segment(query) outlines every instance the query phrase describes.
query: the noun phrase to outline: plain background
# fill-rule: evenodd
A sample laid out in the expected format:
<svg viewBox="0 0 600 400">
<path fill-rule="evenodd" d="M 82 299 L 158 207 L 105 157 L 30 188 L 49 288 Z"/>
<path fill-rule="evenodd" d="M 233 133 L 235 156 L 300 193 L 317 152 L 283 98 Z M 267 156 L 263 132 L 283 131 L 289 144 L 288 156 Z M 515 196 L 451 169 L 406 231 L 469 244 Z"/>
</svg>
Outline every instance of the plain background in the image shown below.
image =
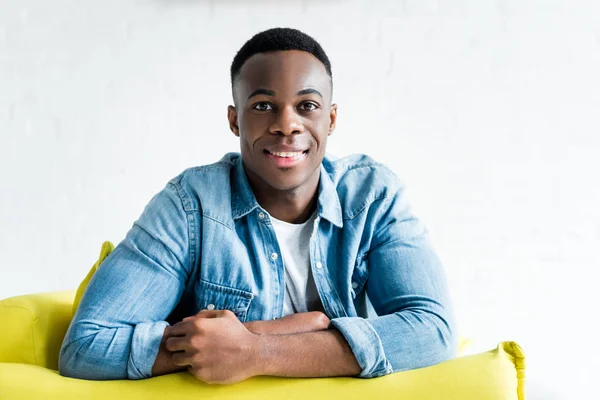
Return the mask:
<svg viewBox="0 0 600 400">
<path fill-rule="evenodd" d="M 600 135 L 600 2 L 592 0 L 402 1 L 270 1 L 116 0 L 94 1 L 0 0 L 0 298 L 27 293 L 75 288 L 97 257 L 102 240 L 120 241 L 152 196 L 186 167 L 214 162 L 240 145 L 227 126 L 226 107 L 231 101 L 228 70 L 236 50 L 256 32 L 275 26 L 290 26 L 306 31 L 322 43 L 333 64 L 335 102 L 339 104 L 339 122 L 328 149 L 337 156 L 363 152 L 387 164 L 405 181 L 415 212 L 425 222 L 448 274 L 463 334 L 476 339 L 480 350 L 492 349 L 500 340 L 516 340 L 528 354 L 530 399 L 598 398 L 590 389 L 600 370 L 596 331 L 600 230 Z"/>
</svg>

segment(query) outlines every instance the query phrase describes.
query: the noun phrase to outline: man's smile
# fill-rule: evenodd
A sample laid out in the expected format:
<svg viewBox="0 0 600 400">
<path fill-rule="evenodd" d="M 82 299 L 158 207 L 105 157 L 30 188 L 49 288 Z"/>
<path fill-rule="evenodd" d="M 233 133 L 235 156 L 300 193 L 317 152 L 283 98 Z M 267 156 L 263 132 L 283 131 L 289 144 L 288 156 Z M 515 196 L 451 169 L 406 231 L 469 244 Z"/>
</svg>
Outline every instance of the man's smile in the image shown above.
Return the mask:
<svg viewBox="0 0 600 400">
<path fill-rule="evenodd" d="M 263 152 L 267 158 L 276 164 L 276 166 L 282 168 L 295 166 L 299 164 L 307 158 L 308 154 L 308 150 L 300 151 L 270 151 L 266 149 Z"/>
</svg>

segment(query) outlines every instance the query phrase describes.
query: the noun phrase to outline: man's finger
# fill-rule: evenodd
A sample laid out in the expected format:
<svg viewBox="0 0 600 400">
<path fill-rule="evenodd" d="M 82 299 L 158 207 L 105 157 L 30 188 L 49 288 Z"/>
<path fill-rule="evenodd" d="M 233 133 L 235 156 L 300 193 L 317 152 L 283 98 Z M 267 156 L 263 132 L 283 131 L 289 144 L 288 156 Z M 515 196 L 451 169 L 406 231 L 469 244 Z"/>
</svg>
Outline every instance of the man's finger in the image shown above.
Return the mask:
<svg viewBox="0 0 600 400">
<path fill-rule="evenodd" d="M 196 315 L 197 317 L 204 318 L 219 318 L 225 316 L 225 314 L 229 311 L 227 310 L 207 310 L 206 309 L 199 311 Z"/>
<path fill-rule="evenodd" d="M 176 336 L 184 336 L 189 333 L 192 332 L 192 321 L 183 321 L 179 322 L 174 325 L 167 327 L 167 332 L 166 332 L 169 337 Z"/>
<path fill-rule="evenodd" d="M 187 334 L 195 331 L 195 325 L 198 319 L 213 319 L 226 317 L 230 311 L 226 310 L 202 310 L 194 316 L 186 317 L 181 321 L 172 326 L 167 327 L 167 336 L 183 336 Z"/>
<path fill-rule="evenodd" d="M 166 349 L 172 352 L 183 351 L 189 350 L 192 347 L 187 336 L 173 336 L 166 339 L 165 343 Z"/>
<path fill-rule="evenodd" d="M 191 316 L 190 316 L 183 319 L 182 322 L 185 322 L 193 320 L 199 318 L 207 318 L 205 319 L 224 317 L 227 311 L 225 310 L 209 310 L 205 309 L 200 311 L 195 315 Z"/>
<path fill-rule="evenodd" d="M 172 363 L 178 366 L 187 366 L 191 365 L 192 359 L 192 357 L 186 352 L 177 352 L 173 354 L 172 355 Z"/>
</svg>

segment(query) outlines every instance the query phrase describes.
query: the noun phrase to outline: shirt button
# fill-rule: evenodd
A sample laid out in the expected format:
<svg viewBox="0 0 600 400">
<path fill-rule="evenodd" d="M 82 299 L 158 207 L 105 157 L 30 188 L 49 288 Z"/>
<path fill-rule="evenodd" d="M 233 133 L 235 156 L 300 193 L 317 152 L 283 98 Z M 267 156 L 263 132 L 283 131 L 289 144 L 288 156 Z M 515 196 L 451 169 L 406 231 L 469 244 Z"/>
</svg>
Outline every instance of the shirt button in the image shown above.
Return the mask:
<svg viewBox="0 0 600 400">
<path fill-rule="evenodd" d="M 359 286 L 358 285 L 356 282 L 352 282 L 352 288 L 355 289 Z"/>
<path fill-rule="evenodd" d="M 215 309 L 215 305 L 214 304 L 210 304 L 207 306 L 207 310 L 213 310 Z"/>
<path fill-rule="evenodd" d="M 273 261 L 277 260 L 278 256 L 278 254 L 276 253 L 272 253 L 270 257 Z"/>
<path fill-rule="evenodd" d="M 273 320 L 277 320 L 278 318 L 277 317 L 273 317 Z"/>
<path fill-rule="evenodd" d="M 264 220 L 265 216 L 266 215 L 262 212 L 261 211 L 258 215 L 259 219 Z"/>
<path fill-rule="evenodd" d="M 319 269 L 321 269 L 323 266 L 321 262 L 317 262 L 316 264 L 316 268 Z"/>
</svg>

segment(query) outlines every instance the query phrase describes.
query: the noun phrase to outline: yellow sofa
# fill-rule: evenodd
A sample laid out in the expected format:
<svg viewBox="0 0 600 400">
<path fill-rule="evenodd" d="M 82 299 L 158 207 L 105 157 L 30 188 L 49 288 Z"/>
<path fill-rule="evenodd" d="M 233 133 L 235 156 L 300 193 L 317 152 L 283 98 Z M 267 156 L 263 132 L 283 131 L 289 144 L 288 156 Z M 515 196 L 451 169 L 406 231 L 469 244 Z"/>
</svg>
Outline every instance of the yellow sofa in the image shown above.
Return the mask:
<svg viewBox="0 0 600 400">
<path fill-rule="evenodd" d="M 502 342 L 494 349 L 484 353 L 454 359 L 432 367 L 398 373 L 374 379 L 336 378 L 293 379 L 270 377 L 256 377 L 235 385 L 225 386 L 204 384 L 185 372 L 138 381 L 85 381 L 60 376 L 57 371 L 59 349 L 71 319 L 76 291 L 67 291 L 14 297 L 0 301 L 0 399 L 121 399 L 164 399 L 167 395 L 177 399 L 308 399 L 422 399 L 426 400 L 459 399 L 495 400 L 524 399 L 525 367 L 523 350 L 513 342 Z"/>
</svg>

